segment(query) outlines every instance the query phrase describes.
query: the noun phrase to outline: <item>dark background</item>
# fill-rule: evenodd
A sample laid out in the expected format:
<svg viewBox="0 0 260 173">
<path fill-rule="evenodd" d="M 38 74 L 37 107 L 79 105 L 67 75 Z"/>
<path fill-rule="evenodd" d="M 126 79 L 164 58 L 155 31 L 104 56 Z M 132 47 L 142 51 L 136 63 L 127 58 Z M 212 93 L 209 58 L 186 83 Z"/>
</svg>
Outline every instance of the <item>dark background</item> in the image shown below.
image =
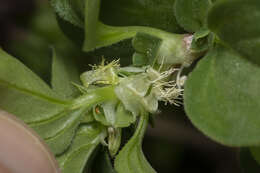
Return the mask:
<svg viewBox="0 0 260 173">
<path fill-rule="evenodd" d="M 144 152 L 153 167 L 160 173 L 174 173 L 172 172 L 185 173 L 240 173 L 239 149 L 223 146 L 209 139 L 196 129 L 192 125 L 183 111 L 183 107 L 169 106 L 162 105 L 160 107 L 161 112 L 155 116 L 155 128 L 149 127 L 143 146 Z M 50 8 L 47 1 L 43 0 L 0 0 L 0 46 L 13 55 L 17 57 L 46 81 L 48 82 L 49 78 L 50 56 L 50 46 L 55 44 L 62 48 L 70 51 L 67 55 L 75 57 L 81 61 L 84 61 L 82 69 L 87 68 L 87 64 L 91 61 L 85 57 L 91 56 L 83 53 L 71 43 L 63 45 L 66 38 L 62 36 L 55 22 L 55 17 Z"/>
</svg>

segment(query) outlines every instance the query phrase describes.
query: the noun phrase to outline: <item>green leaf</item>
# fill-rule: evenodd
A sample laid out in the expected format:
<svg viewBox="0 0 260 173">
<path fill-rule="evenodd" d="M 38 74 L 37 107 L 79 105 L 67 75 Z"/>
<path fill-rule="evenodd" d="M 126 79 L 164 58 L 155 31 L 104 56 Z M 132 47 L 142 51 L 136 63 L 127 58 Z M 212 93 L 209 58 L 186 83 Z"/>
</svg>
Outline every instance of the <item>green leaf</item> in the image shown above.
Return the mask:
<svg viewBox="0 0 260 173">
<path fill-rule="evenodd" d="M 65 173 L 82 173 L 84 169 L 88 170 L 90 165 L 88 164 L 92 155 L 94 151 L 98 145 L 105 137 L 105 133 L 103 127 L 97 124 L 85 124 L 80 127 L 77 132 L 74 140 L 70 147 L 65 153 L 58 157 L 57 158 L 58 161 L 62 172 Z"/>
<path fill-rule="evenodd" d="M 43 120 L 48 119 L 52 117 L 68 106 L 68 103 L 58 98 L 55 92 L 52 91 L 50 87 L 46 84 L 37 76 L 30 70 L 23 65 L 23 64 L 0 49 L 0 93 L 1 97 L 0 104 L 0 108 L 14 114 L 15 115 L 27 123 L 30 123 Z"/>
<path fill-rule="evenodd" d="M 72 98 L 78 95 L 78 91 L 76 87 L 73 86 L 73 83 L 79 84 L 80 82 L 78 69 L 75 62 L 71 57 L 63 56 L 55 50 L 53 50 L 52 75 L 52 85 L 53 91 L 57 93 L 62 97 L 66 99 Z"/>
<path fill-rule="evenodd" d="M 100 21 L 108 25 L 115 26 L 143 26 L 152 27 L 164 30 L 170 32 L 177 33 L 181 31 L 181 29 L 178 25 L 174 15 L 174 4 L 175 0 L 165 0 L 161 1 L 155 0 L 114 0 L 113 2 L 109 1 L 102 1 L 100 9 Z"/>
<path fill-rule="evenodd" d="M 259 98 L 260 92 L 260 81 L 259 77 L 260 73 L 260 69 L 229 49 L 225 48 L 221 46 L 217 46 L 216 48 L 209 52 L 207 56 L 202 59 L 197 65 L 193 72 L 189 76 L 184 88 L 184 103 L 186 112 L 193 124 L 205 134 L 211 138 L 223 144 L 233 146 L 245 146 L 256 145 L 260 143 L 260 136 L 258 135 L 260 128 L 260 119 L 259 115 L 260 109 L 260 102 Z"/>
<path fill-rule="evenodd" d="M 231 0 L 229 1 L 220 1 L 215 4 L 209 13 L 208 19 L 208 23 L 209 29 L 216 33 L 219 37 L 222 40 L 228 45 L 234 49 L 253 62 L 259 65 L 260 63 L 259 57 L 260 55 L 260 23 L 258 22 L 260 19 L 260 0 Z"/>
<path fill-rule="evenodd" d="M 119 173 L 154 173 L 156 172 L 150 165 L 146 159 L 142 151 L 142 142 L 144 135 L 148 122 L 148 114 L 145 114 L 140 116 L 140 120 L 139 121 L 138 126 L 133 136 L 118 154 L 115 160 L 115 170 Z"/>
<path fill-rule="evenodd" d="M 82 118 L 81 123 L 89 123 L 95 121 L 94 116 L 91 109 L 85 113 L 84 112 L 83 120 Z"/>
<path fill-rule="evenodd" d="M 49 48 L 48 44 L 44 38 L 42 38 L 38 35 L 37 34 L 28 32 L 25 39 L 21 39 L 17 38 L 17 40 L 10 40 L 7 45 L 7 51 L 12 53 L 15 57 L 18 57 L 20 61 L 38 75 L 44 80 L 49 82 L 50 80 L 50 74 L 51 68 L 50 70 L 51 64 L 51 52 Z"/>
<path fill-rule="evenodd" d="M 169 38 L 172 34 L 166 32 L 159 29 L 141 26 L 112 26 L 104 24 L 100 21 L 98 19 L 100 8 L 100 0 L 94 1 L 87 0 L 85 6 L 85 10 L 84 21 L 85 25 L 84 27 L 85 39 L 83 47 L 83 51 L 90 51 L 99 48 L 108 46 L 133 37 L 137 32 L 141 32 L 148 33 L 160 37 Z M 60 4 L 64 1 L 65 4 L 69 6 L 69 3 L 66 3 L 66 1 L 56 0 L 52 0 Z M 63 17 L 67 15 L 61 15 L 59 11 L 55 5 L 54 6 L 61 18 L 65 18 Z M 66 14 L 70 13 L 72 7 L 68 7 Z M 146 4 L 151 5 L 155 7 L 156 2 Z M 75 23 L 72 18 L 70 23 Z M 164 3 L 164 7 L 170 8 L 170 6 L 166 6 Z M 66 11 L 66 7 L 62 9 Z M 168 2 L 171 4 L 174 2 Z M 159 23 L 158 26 L 162 26 Z M 173 16 L 173 13 L 170 15 Z M 136 2 L 137 4 L 140 2 Z M 81 5 L 84 6 L 84 4 Z M 73 16 L 73 14 L 70 15 Z"/>
<path fill-rule="evenodd" d="M 260 166 L 260 147 L 251 147 L 250 149 L 251 153 L 256 161 L 257 161 Z"/>
<path fill-rule="evenodd" d="M 83 27 L 84 25 L 84 20 L 83 20 L 79 17 L 77 12 L 73 7 L 71 4 L 71 2 L 75 4 L 76 7 L 78 7 L 78 5 L 74 3 L 78 3 L 78 1 L 62 0 L 51 0 L 51 4 L 57 14 L 64 20 L 69 22 L 74 25 L 78 27 Z"/>
<path fill-rule="evenodd" d="M 258 162 L 257 164 L 257 162 L 252 156 L 251 152 L 252 152 L 252 149 L 250 153 L 250 150 L 247 148 L 241 148 L 240 151 L 240 166 L 242 170 L 242 173 L 259 173 L 260 171 L 260 166 Z"/>
<path fill-rule="evenodd" d="M 83 1 L 79 0 L 71 2 L 67 0 L 52 0 L 52 5 L 59 17 L 59 20 L 63 31 L 71 38 L 73 38 L 73 33 L 67 31 L 73 31 L 79 41 L 78 35 L 83 36 L 79 29 L 84 27 L 85 38 L 83 50 L 88 51 L 93 50 L 96 48 L 104 47 L 132 37 L 140 30 L 144 32 L 149 27 L 153 27 L 166 30 L 172 32 L 181 31 L 180 27 L 177 24 L 173 11 L 174 0 L 160 1 L 155 0 L 147 2 L 145 1 L 141 2 L 139 1 L 119 2 L 121 1 L 111 3 L 106 1 L 102 2 L 100 8 L 100 0 L 93 1 L 89 0 Z M 107 23 L 107 18 L 114 21 L 117 21 L 121 24 L 117 25 Z M 67 21 L 76 26 L 69 26 L 67 22 L 63 21 Z M 141 26 L 139 27 L 123 27 L 125 26 Z M 119 16 L 120 20 L 114 19 Z M 99 12 L 101 16 L 99 21 Z M 125 21 L 129 21 L 125 25 Z M 116 27 L 118 26 L 124 26 L 122 27 Z M 120 15 L 116 14 L 120 13 Z M 141 27 L 146 26 L 148 27 Z"/>
<path fill-rule="evenodd" d="M 97 155 L 94 161 L 93 160 L 93 165 L 92 170 L 94 170 L 90 173 L 116 173 L 115 170 L 114 170 L 112 165 L 108 154 L 105 151 Z"/>
<path fill-rule="evenodd" d="M 50 5 L 48 1 L 36 1 L 35 6 L 34 15 L 30 17 L 29 21 L 23 24 L 22 33 L 19 32 L 18 36 L 14 37 L 14 39 L 8 41 L 8 42 L 5 46 L 7 50 L 20 60 L 28 67 L 47 82 L 50 83 L 51 77 L 51 60 L 52 62 L 50 45 L 55 45 L 55 49 L 62 50 L 62 52 L 68 56 L 74 57 L 80 55 L 80 50 L 75 47 L 64 35 L 61 31 L 58 25 L 56 20 L 55 15 L 49 5 Z"/>
<path fill-rule="evenodd" d="M 97 44 L 98 34 L 97 36 L 98 28 L 98 20 L 99 16 L 100 2 L 102 0 L 86 0 L 85 9 L 85 38 L 83 47 L 86 48 L 95 48 L 96 42 Z"/>
<path fill-rule="evenodd" d="M 175 3 L 175 12 L 176 18 L 179 24 L 187 31 L 192 32 L 196 32 L 206 24 L 206 19 L 208 11 L 211 6 L 211 0 L 176 0 Z"/>
<path fill-rule="evenodd" d="M 37 123 L 29 124 L 45 141 L 49 146 L 52 152 L 56 155 L 62 153 L 70 145 L 73 138 L 76 130 L 81 121 L 82 118 L 85 112 L 84 109 L 78 109 L 80 110 L 66 111 L 66 110 L 56 115 L 51 119 L 41 122 Z"/>
</svg>

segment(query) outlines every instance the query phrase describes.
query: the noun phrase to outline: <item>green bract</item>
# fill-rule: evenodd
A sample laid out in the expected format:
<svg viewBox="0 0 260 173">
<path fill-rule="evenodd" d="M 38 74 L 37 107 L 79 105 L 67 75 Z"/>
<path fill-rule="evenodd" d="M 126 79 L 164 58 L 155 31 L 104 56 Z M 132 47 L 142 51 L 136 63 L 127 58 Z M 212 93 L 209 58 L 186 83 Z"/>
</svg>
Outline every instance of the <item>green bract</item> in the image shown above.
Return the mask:
<svg viewBox="0 0 260 173">
<path fill-rule="evenodd" d="M 158 102 L 156 97 L 153 93 L 149 93 L 149 88 L 151 87 L 151 83 L 149 77 L 145 74 L 141 74 L 123 79 L 122 80 L 119 85 L 115 88 L 115 92 L 117 96 L 122 102 L 127 110 L 133 113 L 134 117 L 135 116 L 139 115 L 141 110 L 144 109 L 152 113 L 153 113 L 157 110 L 158 106 Z"/>
</svg>

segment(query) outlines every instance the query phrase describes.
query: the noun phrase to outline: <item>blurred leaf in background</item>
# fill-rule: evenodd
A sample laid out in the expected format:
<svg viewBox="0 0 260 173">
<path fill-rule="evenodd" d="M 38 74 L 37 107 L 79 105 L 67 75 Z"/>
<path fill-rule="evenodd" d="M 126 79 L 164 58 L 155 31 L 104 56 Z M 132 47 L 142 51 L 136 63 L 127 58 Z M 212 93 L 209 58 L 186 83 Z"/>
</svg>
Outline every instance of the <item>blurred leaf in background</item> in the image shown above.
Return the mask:
<svg viewBox="0 0 260 173">
<path fill-rule="evenodd" d="M 42 78 L 50 84 L 51 65 L 52 59 L 52 47 L 55 47 L 55 49 L 59 50 L 64 54 L 62 55 L 75 58 L 81 55 L 81 51 L 66 38 L 62 32 L 61 32 L 57 23 L 55 15 L 49 5 L 48 1 L 38 0 L 35 3 L 36 7 L 32 16 L 29 20 L 27 25 L 24 24 L 26 22 L 21 22 L 22 24 L 18 26 L 12 31 L 11 36 L 12 36 L 4 46 L 5 49 L 16 57 L 19 57 L 20 60 Z M 21 19 L 17 18 L 18 22 Z"/>
</svg>

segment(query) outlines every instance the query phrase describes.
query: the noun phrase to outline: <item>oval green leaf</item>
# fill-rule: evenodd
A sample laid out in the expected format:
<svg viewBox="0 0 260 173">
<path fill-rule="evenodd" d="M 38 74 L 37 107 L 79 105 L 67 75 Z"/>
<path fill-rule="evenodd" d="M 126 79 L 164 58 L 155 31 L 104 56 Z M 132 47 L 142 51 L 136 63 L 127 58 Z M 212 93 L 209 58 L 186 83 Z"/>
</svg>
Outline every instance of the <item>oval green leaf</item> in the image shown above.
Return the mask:
<svg viewBox="0 0 260 173">
<path fill-rule="evenodd" d="M 211 138 L 223 144 L 234 146 L 245 146 L 256 145 L 260 143 L 260 138 L 259 134 L 260 126 L 260 119 L 259 115 L 260 109 L 260 102 L 259 98 L 260 92 L 260 69 L 243 58 L 242 58 L 236 53 L 224 47 L 219 46 L 210 52 L 198 64 L 194 70 L 189 76 L 184 91 L 184 103 L 186 112 L 193 124 L 205 134 Z"/>
<path fill-rule="evenodd" d="M 197 31 L 201 28 L 206 24 L 206 19 L 208 11 L 211 5 L 211 0 L 176 0 L 175 5 L 175 12 L 176 18 L 178 22 L 186 31 L 193 32 Z"/>
<path fill-rule="evenodd" d="M 260 64 L 260 48 L 259 50 L 260 44 L 260 0 L 230 0 L 228 1 L 220 1 L 216 3 L 210 11 L 208 17 L 208 27 L 219 36 L 219 38 L 231 47 L 256 64 Z"/>
</svg>

